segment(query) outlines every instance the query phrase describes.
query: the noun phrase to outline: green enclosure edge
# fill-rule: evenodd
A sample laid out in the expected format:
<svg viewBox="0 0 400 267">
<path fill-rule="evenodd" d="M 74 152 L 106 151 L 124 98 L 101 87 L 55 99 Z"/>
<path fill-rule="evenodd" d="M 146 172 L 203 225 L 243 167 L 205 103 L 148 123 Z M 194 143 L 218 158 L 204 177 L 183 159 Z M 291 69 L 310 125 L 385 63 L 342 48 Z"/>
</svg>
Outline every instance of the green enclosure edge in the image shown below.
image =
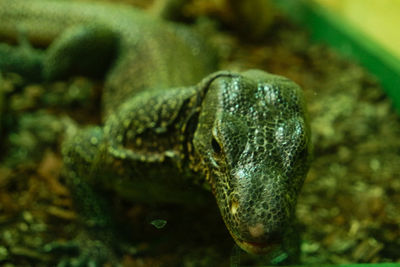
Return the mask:
<svg viewBox="0 0 400 267">
<path fill-rule="evenodd" d="M 356 263 L 354 264 L 318 264 L 312 265 L 314 264 L 308 265 L 299 265 L 281 266 L 282 267 L 399 267 L 400 265 L 399 263 Z M 273 267 L 271 266 L 262 266 L 265 267 Z"/>
<path fill-rule="evenodd" d="M 306 27 L 310 32 L 314 41 L 322 41 L 328 44 L 337 50 L 343 55 L 348 56 L 357 61 L 373 74 L 380 82 L 386 94 L 391 100 L 398 114 L 400 115 L 400 60 L 386 51 L 383 47 L 348 23 L 343 18 L 336 16 L 328 10 L 310 1 L 304 0 L 274 0 L 273 2 L 297 23 Z"/>
</svg>

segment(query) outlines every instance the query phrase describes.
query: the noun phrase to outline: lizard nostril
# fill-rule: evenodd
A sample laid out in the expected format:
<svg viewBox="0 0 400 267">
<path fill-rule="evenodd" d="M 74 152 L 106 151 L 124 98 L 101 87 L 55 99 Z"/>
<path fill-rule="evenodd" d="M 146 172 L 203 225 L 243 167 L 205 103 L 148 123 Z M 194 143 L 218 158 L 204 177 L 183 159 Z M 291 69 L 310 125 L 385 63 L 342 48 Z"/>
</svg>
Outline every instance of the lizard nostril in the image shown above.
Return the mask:
<svg viewBox="0 0 400 267">
<path fill-rule="evenodd" d="M 239 207 L 239 204 L 237 200 L 235 199 L 237 198 L 232 198 L 230 205 L 230 211 L 232 215 L 235 215 L 236 214 Z"/>
</svg>

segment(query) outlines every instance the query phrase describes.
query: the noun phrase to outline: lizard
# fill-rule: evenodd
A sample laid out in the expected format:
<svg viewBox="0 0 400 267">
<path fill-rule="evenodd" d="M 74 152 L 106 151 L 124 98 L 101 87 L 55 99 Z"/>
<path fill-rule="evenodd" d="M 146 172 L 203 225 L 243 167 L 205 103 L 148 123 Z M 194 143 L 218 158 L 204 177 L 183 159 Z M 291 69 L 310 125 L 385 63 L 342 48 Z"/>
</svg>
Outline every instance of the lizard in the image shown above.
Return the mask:
<svg viewBox="0 0 400 267">
<path fill-rule="evenodd" d="M 200 197 L 196 198 L 187 188 L 196 188 L 213 194 L 226 227 L 239 247 L 252 254 L 266 254 L 282 249 L 283 240 L 292 234 L 296 202 L 310 164 L 311 154 L 310 130 L 302 89 L 294 82 L 284 77 L 253 69 L 241 72 L 217 70 L 217 61 L 213 51 L 203 39 L 185 26 L 157 19 L 131 7 L 116 4 L 55 1 L 0 0 L 0 39 L 15 40 L 21 28 L 31 44 L 47 47 L 43 59 L 43 80 L 61 79 L 76 73 L 93 74 L 106 73 L 102 98 L 102 124 L 83 128 L 69 127 L 62 148 L 66 178 L 80 214 L 88 229 L 93 248 L 79 259 L 83 262 L 89 259 L 98 262 L 107 261 L 107 256 L 114 257 L 113 241 L 115 237 L 108 229 L 113 227 L 114 223 L 102 190 L 111 191 L 122 198 L 138 201 L 156 201 L 173 203 L 202 201 Z M 94 253 L 103 250 L 111 253 Z"/>
</svg>

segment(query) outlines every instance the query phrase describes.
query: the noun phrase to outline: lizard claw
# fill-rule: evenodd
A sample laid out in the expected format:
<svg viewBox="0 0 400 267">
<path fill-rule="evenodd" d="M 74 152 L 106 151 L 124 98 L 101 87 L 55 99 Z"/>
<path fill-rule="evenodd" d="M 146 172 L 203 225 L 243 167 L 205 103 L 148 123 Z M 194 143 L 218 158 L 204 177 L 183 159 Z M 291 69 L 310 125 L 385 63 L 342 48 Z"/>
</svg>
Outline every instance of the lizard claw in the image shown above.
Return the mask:
<svg viewBox="0 0 400 267">
<path fill-rule="evenodd" d="M 42 249 L 47 253 L 52 253 L 57 254 L 61 257 L 57 265 L 59 267 L 93 267 L 102 266 L 106 263 L 112 263 L 112 266 L 118 266 L 117 262 L 117 258 L 114 252 L 102 242 L 98 240 L 74 240 L 63 243 L 59 242 L 52 242 L 45 245 Z"/>
<path fill-rule="evenodd" d="M 79 243 L 73 240 L 73 241 L 64 242 L 60 242 L 56 241 L 48 243 L 43 247 L 43 251 L 47 253 L 59 253 L 78 254 L 79 252 Z"/>
<path fill-rule="evenodd" d="M 95 261 L 96 260 L 90 259 L 89 259 L 86 257 L 79 257 L 81 258 L 73 259 L 64 259 L 60 261 L 57 265 L 57 267 L 98 267 L 103 266 L 103 264 Z"/>
</svg>

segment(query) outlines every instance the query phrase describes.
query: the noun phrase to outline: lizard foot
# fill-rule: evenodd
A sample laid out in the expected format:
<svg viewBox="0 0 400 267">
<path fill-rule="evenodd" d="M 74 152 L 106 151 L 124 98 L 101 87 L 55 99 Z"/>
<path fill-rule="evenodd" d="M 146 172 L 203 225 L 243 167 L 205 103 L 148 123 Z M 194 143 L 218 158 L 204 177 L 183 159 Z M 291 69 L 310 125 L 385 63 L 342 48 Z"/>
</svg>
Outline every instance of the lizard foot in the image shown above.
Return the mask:
<svg viewBox="0 0 400 267">
<path fill-rule="evenodd" d="M 57 242 L 57 241 L 46 244 L 43 249 L 47 253 L 51 253 L 59 256 L 57 267 L 82 267 L 86 266 L 91 267 L 104 266 L 105 263 L 109 263 L 112 266 L 118 266 L 117 256 L 115 255 L 114 251 L 100 240 L 83 239 L 80 238 L 78 239 L 66 242 Z"/>
</svg>

